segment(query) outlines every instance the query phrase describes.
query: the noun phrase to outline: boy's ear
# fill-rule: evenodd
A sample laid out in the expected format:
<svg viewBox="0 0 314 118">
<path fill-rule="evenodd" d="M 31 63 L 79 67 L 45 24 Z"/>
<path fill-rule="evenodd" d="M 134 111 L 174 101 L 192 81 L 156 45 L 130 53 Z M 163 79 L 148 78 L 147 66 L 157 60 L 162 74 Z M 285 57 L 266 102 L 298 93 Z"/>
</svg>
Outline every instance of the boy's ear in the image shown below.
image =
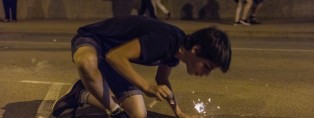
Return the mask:
<svg viewBox="0 0 314 118">
<path fill-rule="evenodd" d="M 197 54 L 196 55 L 200 53 L 201 49 L 201 46 L 199 45 L 194 45 L 191 50 L 192 55 L 193 54 Z"/>
</svg>

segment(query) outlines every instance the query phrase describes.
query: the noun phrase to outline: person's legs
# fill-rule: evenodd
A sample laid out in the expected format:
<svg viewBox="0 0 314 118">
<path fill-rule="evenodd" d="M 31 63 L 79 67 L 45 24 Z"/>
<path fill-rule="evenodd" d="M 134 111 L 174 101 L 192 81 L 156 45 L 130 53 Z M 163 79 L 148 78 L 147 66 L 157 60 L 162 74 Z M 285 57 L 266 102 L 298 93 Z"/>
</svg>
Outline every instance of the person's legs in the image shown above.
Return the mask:
<svg viewBox="0 0 314 118">
<path fill-rule="evenodd" d="M 155 13 L 154 8 L 152 4 L 152 1 L 150 0 L 145 0 L 148 1 L 146 3 L 147 9 L 148 7 L 149 14 L 151 18 L 157 19 L 157 17 Z"/>
<path fill-rule="evenodd" d="M 99 105 L 98 100 L 106 109 L 107 107 L 110 111 L 114 111 L 115 106 L 117 105 L 110 95 L 110 91 L 109 87 L 107 83 L 103 78 L 99 69 L 98 68 L 98 55 L 99 55 L 95 48 L 91 46 L 82 46 L 77 49 L 73 56 L 76 65 L 77 65 L 81 78 L 81 80 L 87 89 L 98 101 L 92 101 L 95 99 L 92 99 L 88 102 L 92 105 L 94 105 L 100 108 L 103 108 Z"/>
<path fill-rule="evenodd" d="M 257 20 L 257 15 L 260 10 L 261 7 L 263 3 L 263 0 L 254 0 L 254 1 L 251 12 L 249 17 L 250 23 L 255 24 L 260 24 L 261 22 Z"/>
<path fill-rule="evenodd" d="M 144 15 L 145 12 L 147 8 L 146 2 L 148 1 L 146 0 L 141 0 L 141 5 L 140 9 L 138 13 L 138 15 Z"/>
<path fill-rule="evenodd" d="M 3 0 L 3 4 L 5 15 L 5 17 L 4 22 L 8 22 L 10 19 L 10 13 L 9 4 L 10 0 Z"/>
<path fill-rule="evenodd" d="M 160 9 L 164 14 L 168 14 L 169 12 L 167 8 L 166 10 L 166 8 L 161 2 L 161 0 L 156 0 L 156 6 L 160 8 Z"/>
<path fill-rule="evenodd" d="M 16 16 L 17 12 L 17 0 L 11 0 L 11 6 L 10 4 L 11 8 L 11 11 L 12 17 L 11 21 L 12 19 L 12 22 L 16 22 L 17 18 Z"/>
<path fill-rule="evenodd" d="M 247 17 L 250 10 L 252 6 L 253 2 L 252 0 L 246 0 L 246 4 L 245 4 L 241 18 L 241 20 L 247 20 Z"/>
<path fill-rule="evenodd" d="M 240 16 L 242 9 L 242 4 L 243 4 L 241 0 L 239 2 L 238 0 L 236 11 L 235 18 L 235 22 L 239 22 L 240 18 Z"/>
</svg>

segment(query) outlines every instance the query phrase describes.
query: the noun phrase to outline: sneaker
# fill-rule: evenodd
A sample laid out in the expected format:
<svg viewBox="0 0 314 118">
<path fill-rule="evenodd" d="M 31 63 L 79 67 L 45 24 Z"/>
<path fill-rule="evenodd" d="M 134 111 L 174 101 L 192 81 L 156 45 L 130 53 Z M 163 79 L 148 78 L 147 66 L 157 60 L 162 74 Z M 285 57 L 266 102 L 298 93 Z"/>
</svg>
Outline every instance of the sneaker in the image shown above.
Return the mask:
<svg viewBox="0 0 314 118">
<path fill-rule="evenodd" d="M 53 106 L 52 111 L 52 115 L 56 117 L 60 115 L 60 114 L 64 112 L 64 110 L 69 109 L 76 109 L 80 106 L 82 106 L 82 104 L 80 102 L 81 93 L 85 90 L 86 90 L 83 84 L 79 79 L 72 87 L 70 91 L 65 95 L 56 101 Z"/>
<path fill-rule="evenodd" d="M 261 24 L 261 23 L 256 17 L 252 16 L 250 17 L 249 18 L 249 22 L 252 24 Z"/>
<path fill-rule="evenodd" d="M 9 22 L 9 20 L 8 19 L 4 19 L 3 22 Z"/>
<path fill-rule="evenodd" d="M 169 20 L 171 16 L 171 12 L 168 12 L 166 15 L 166 19 Z"/>
<path fill-rule="evenodd" d="M 252 25 L 246 20 L 240 20 L 239 22 L 243 25 L 250 26 L 248 25 Z"/>
<path fill-rule="evenodd" d="M 124 109 L 119 108 L 110 114 L 110 118 L 129 118 L 129 117 L 125 111 L 122 110 Z"/>
<path fill-rule="evenodd" d="M 250 22 L 252 24 L 261 24 L 261 22 L 255 19 L 251 19 Z"/>
</svg>

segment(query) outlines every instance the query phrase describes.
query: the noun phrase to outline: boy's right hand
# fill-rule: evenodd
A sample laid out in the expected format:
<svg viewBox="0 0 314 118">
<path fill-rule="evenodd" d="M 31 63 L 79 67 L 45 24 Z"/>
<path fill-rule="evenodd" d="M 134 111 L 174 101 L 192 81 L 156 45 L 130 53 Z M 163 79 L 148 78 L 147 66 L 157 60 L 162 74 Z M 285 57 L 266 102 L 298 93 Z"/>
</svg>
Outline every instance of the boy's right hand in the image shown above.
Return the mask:
<svg viewBox="0 0 314 118">
<path fill-rule="evenodd" d="M 173 94 L 171 90 L 165 85 L 149 85 L 149 87 L 147 89 L 143 90 L 146 95 L 150 97 L 155 97 L 159 100 L 162 101 L 164 99 L 168 99 L 168 100 L 173 98 Z"/>
</svg>

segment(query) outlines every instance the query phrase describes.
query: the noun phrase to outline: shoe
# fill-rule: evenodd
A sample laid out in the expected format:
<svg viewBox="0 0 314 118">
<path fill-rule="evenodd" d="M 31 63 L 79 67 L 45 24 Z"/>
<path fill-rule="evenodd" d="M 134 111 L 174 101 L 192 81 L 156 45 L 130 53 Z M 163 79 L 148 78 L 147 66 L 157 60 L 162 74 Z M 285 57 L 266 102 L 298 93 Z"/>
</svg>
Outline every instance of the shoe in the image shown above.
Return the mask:
<svg viewBox="0 0 314 118">
<path fill-rule="evenodd" d="M 119 108 L 110 114 L 110 118 L 129 118 L 129 117 L 125 111 L 124 111 L 120 108 Z"/>
<path fill-rule="evenodd" d="M 9 22 L 9 20 L 8 19 L 4 19 L 3 22 Z"/>
<path fill-rule="evenodd" d="M 261 24 L 261 23 L 256 17 L 252 16 L 248 18 L 250 19 L 249 20 L 250 24 Z"/>
<path fill-rule="evenodd" d="M 166 15 L 166 19 L 169 20 L 171 16 L 171 12 L 168 12 Z"/>
<path fill-rule="evenodd" d="M 250 22 L 250 24 L 263 24 L 261 22 L 255 19 L 251 19 Z"/>
<path fill-rule="evenodd" d="M 53 106 L 52 111 L 52 115 L 56 117 L 60 115 L 60 114 L 64 112 L 64 110 L 69 109 L 77 109 L 78 107 L 84 105 L 80 103 L 80 101 L 81 93 L 85 90 L 86 90 L 83 84 L 79 79 L 72 87 L 70 91 L 65 95 L 56 101 Z"/>
<path fill-rule="evenodd" d="M 246 20 L 240 20 L 239 22 L 243 25 L 250 26 L 248 25 L 252 25 Z"/>
</svg>

